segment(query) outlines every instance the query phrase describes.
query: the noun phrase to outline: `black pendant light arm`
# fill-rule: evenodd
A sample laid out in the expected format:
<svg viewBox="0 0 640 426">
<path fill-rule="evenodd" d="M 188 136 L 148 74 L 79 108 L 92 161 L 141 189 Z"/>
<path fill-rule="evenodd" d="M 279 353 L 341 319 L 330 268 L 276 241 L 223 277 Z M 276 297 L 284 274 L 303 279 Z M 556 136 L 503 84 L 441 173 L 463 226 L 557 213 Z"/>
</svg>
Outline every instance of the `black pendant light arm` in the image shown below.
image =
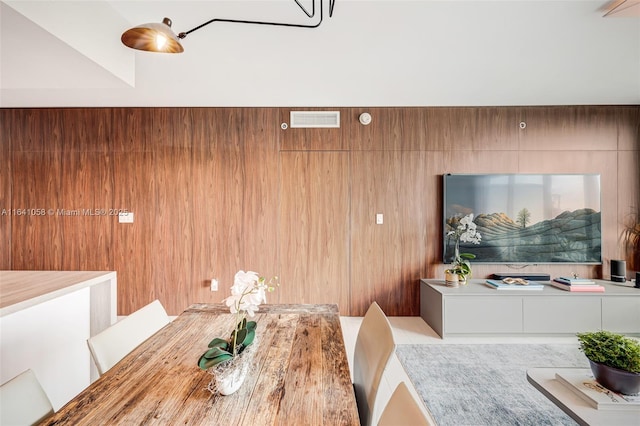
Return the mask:
<svg viewBox="0 0 640 426">
<path fill-rule="evenodd" d="M 171 20 L 166 18 L 160 23 L 150 23 L 137 26 L 126 31 L 122 34 L 121 39 L 122 43 L 126 46 L 133 49 L 151 52 L 174 53 L 182 53 L 184 49 L 179 40 L 184 38 L 189 34 L 214 22 L 222 22 L 244 24 L 266 25 L 286 27 L 309 28 L 316 28 L 320 26 L 323 20 L 323 0 L 312 0 L 311 14 L 298 0 L 294 0 L 300 9 L 310 18 L 316 17 L 316 1 L 320 1 L 320 14 L 319 21 L 315 24 L 298 24 L 247 20 L 214 18 L 188 31 L 179 33 L 177 36 L 171 28 Z M 329 4 L 329 16 L 332 16 L 333 11 L 336 0 L 328 0 Z"/>
<path fill-rule="evenodd" d="M 315 1 L 316 0 L 312 1 L 312 11 L 310 14 L 306 9 L 298 0 L 294 0 L 296 3 L 305 14 L 310 18 L 312 18 L 315 14 Z"/>
<path fill-rule="evenodd" d="M 201 28 L 214 22 L 223 22 L 232 23 L 251 24 L 268 25 L 277 26 L 296 27 L 307 28 L 317 28 L 321 24 L 322 20 L 320 20 L 317 24 L 311 25 L 298 24 L 280 23 L 270 22 L 252 21 L 244 20 L 226 19 L 214 18 L 188 31 L 179 33 L 177 38 L 183 39 L 189 34 Z"/>
<path fill-rule="evenodd" d="M 323 18 L 323 11 L 322 0 L 320 0 L 320 20 L 315 24 L 308 24 L 310 25 L 300 24 L 283 23 L 245 20 L 228 19 L 220 18 L 215 18 L 185 32 L 178 33 L 178 38 L 183 39 L 189 34 L 214 22 L 220 22 L 261 25 L 282 26 L 287 27 L 310 28 L 316 28 L 321 25 Z M 315 0 L 312 2 L 312 12 L 310 15 L 303 6 L 296 0 L 295 0 L 298 5 L 304 12 L 307 16 L 312 17 L 315 15 Z M 335 1 L 336 0 L 330 0 L 330 15 L 331 17 Z"/>
</svg>

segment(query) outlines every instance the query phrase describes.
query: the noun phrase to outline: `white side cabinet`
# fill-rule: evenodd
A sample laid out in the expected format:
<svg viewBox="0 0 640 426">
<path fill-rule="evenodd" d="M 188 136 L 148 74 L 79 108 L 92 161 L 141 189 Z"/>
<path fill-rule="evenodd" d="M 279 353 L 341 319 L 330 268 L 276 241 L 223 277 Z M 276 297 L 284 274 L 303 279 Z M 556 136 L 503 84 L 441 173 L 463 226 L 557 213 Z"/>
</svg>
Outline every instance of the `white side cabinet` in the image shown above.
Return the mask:
<svg viewBox="0 0 640 426">
<path fill-rule="evenodd" d="M 573 334 L 577 332 L 603 329 L 627 334 L 640 335 L 640 290 L 628 285 L 597 281 L 606 287 L 605 293 L 570 293 L 547 284 L 543 290 L 495 290 L 484 285 L 483 280 L 472 280 L 468 285 L 455 288 L 447 287 L 442 280 L 423 279 L 420 288 L 420 315 L 441 337 L 460 335 L 550 335 Z"/>
<path fill-rule="evenodd" d="M 60 408 L 97 378 L 97 371 L 91 359 L 86 340 L 115 322 L 117 318 L 117 285 L 115 272 L 0 271 L 0 383 L 4 383 L 27 369 L 33 370 L 56 410 Z"/>
</svg>

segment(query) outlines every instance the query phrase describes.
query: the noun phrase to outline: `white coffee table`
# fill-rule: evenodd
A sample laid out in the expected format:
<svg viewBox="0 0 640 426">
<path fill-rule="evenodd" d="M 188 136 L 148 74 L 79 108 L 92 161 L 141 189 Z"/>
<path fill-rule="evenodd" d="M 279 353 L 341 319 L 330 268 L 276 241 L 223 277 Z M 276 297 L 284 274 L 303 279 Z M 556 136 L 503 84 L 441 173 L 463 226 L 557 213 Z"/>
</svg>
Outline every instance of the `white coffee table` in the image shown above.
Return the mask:
<svg viewBox="0 0 640 426">
<path fill-rule="evenodd" d="M 582 425 L 623 426 L 627 425 L 632 426 L 636 426 L 640 425 L 640 411 L 630 410 L 599 410 L 592 407 L 555 378 L 555 374 L 561 371 L 579 370 L 581 369 L 555 368 L 535 368 L 527 370 L 527 380 L 537 389 L 577 422 Z"/>
</svg>

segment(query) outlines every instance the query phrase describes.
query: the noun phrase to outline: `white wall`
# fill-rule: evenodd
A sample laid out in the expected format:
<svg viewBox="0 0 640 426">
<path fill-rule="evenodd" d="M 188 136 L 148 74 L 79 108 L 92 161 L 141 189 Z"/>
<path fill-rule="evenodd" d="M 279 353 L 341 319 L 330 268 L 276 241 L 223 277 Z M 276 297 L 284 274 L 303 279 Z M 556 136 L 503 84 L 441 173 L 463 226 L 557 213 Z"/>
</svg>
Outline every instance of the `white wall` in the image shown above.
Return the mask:
<svg viewBox="0 0 640 426">
<path fill-rule="evenodd" d="M 44 35 L 37 40 L 20 36 L 20 31 L 29 31 L 34 24 L 2 5 L 0 96 L 0 107 L 75 106 L 396 106 L 640 104 L 640 18 L 603 18 L 599 9 L 607 0 L 474 0 L 371 1 L 337 0 L 333 18 L 326 17 L 317 30 L 216 23 L 194 32 L 183 41 L 185 53 L 176 55 L 136 52 L 135 87 L 128 86 L 60 41 Z M 253 1 L 210 1 L 190 2 L 118 1 L 109 4 L 132 25 L 171 18 L 176 32 L 185 31 L 214 17 L 308 22 L 291 0 Z M 49 75 L 63 69 L 66 87 L 44 87 Z M 47 58 L 39 69 L 24 64 L 18 54 Z M 56 57 L 43 55 L 49 43 L 60 52 Z M 118 39 L 126 27 L 121 25 L 108 36 Z"/>
</svg>

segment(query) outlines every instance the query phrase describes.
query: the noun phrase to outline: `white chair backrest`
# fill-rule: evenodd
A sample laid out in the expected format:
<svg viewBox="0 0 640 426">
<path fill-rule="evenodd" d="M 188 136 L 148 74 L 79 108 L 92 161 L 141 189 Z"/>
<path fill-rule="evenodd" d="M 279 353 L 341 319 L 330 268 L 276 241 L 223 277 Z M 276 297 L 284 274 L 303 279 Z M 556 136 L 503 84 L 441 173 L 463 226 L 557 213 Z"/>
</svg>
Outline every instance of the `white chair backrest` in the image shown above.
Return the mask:
<svg viewBox="0 0 640 426">
<path fill-rule="evenodd" d="M 0 387 L 0 425 L 30 425 L 37 424 L 45 418 L 53 413 L 53 408 L 46 394 L 32 370 L 28 369 L 7 382 Z"/>
<path fill-rule="evenodd" d="M 360 421 L 363 426 L 370 426 L 373 421 L 374 406 L 383 372 L 395 347 L 391 326 L 386 316 L 377 303 L 373 302 L 364 317 L 357 336 L 354 354 L 354 388 L 360 417 Z"/>
<path fill-rule="evenodd" d="M 156 300 L 151 303 L 129 315 L 103 331 L 87 340 L 89 348 L 100 375 L 102 375 L 143 342 L 171 321 L 160 301 Z"/>
<path fill-rule="evenodd" d="M 378 426 L 431 426 L 432 424 L 427 418 L 424 413 L 404 382 L 400 382 L 394 391 L 380 417 Z"/>
</svg>

